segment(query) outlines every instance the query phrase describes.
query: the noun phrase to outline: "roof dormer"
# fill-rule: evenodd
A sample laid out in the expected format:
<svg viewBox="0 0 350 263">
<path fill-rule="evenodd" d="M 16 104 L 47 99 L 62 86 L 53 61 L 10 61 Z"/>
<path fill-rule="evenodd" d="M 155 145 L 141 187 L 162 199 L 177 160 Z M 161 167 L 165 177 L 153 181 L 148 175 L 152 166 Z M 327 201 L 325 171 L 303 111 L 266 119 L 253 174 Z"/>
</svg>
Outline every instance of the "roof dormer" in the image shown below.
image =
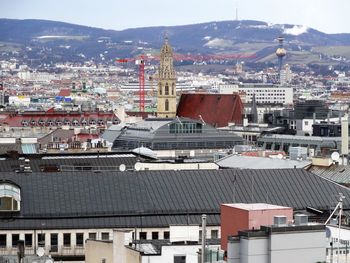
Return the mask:
<svg viewBox="0 0 350 263">
<path fill-rule="evenodd" d="M 20 210 L 21 196 L 20 187 L 16 184 L 10 181 L 0 181 L 0 213 L 5 212 L 19 212 Z"/>
</svg>

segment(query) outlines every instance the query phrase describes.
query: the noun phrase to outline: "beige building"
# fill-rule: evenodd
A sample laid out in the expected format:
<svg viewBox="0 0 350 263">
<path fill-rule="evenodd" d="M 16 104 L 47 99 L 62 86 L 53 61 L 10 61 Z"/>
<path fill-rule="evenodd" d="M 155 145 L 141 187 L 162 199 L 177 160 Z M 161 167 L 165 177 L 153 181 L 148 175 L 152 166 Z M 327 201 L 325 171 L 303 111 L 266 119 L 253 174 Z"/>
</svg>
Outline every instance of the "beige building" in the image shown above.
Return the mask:
<svg viewBox="0 0 350 263">
<path fill-rule="evenodd" d="M 167 38 L 166 38 L 163 46 L 161 50 L 160 59 L 159 76 L 157 98 L 157 111 L 158 117 L 165 118 L 171 118 L 175 117 L 176 113 L 176 80 L 175 71 L 173 65 L 173 52 Z"/>
<path fill-rule="evenodd" d="M 201 235 L 199 225 L 175 225 L 170 227 L 170 240 L 141 240 L 130 243 L 127 237 L 131 231 L 113 230 L 113 239 L 109 241 L 93 240 L 88 239 L 86 242 L 86 252 L 85 263 L 165 263 L 169 262 L 180 263 L 199 263 L 199 258 L 198 254 L 201 247 L 201 240 L 199 239 Z M 223 251 L 219 249 L 219 239 L 207 243 L 207 257 L 211 259 L 211 262 L 216 263 L 222 262 L 223 255 Z M 220 257 L 221 261 L 217 261 Z"/>
<path fill-rule="evenodd" d="M 85 263 L 94 263 L 98 262 L 107 263 L 137 263 L 141 262 L 141 256 L 139 252 L 132 249 L 128 249 L 125 245 L 126 245 L 125 240 L 125 233 L 128 231 L 113 230 L 113 240 L 109 241 L 93 240 L 88 239 L 86 242 L 86 246 Z"/>
</svg>

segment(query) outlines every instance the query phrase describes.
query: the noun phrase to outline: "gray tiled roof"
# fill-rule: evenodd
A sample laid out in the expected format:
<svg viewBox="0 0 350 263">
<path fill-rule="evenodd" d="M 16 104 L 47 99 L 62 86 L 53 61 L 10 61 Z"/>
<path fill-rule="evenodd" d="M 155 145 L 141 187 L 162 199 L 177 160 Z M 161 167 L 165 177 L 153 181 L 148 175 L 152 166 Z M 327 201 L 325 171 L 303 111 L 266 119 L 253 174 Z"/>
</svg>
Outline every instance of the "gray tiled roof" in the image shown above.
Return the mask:
<svg viewBox="0 0 350 263">
<path fill-rule="evenodd" d="M 20 215 L 16 218 L 9 220 L 1 220 L 0 229 L 80 228 L 103 227 L 132 227 L 136 225 L 147 227 L 169 226 L 169 224 L 184 224 L 188 222 L 200 224 L 201 220 L 201 214 L 205 213 L 209 214 L 208 225 L 220 225 L 220 204 L 234 202 L 266 202 L 278 205 L 291 206 L 298 210 L 310 207 L 328 211 L 330 206 L 335 206 L 339 192 L 345 194 L 344 209 L 350 209 L 350 193 L 348 189 L 330 181 L 301 169 L 241 170 L 226 170 L 162 171 L 93 173 L 89 172 L 61 173 L 34 173 L 27 175 L 12 173 L 0 173 L 0 179 L 5 179 L 13 181 L 21 187 L 22 202 Z"/>
<path fill-rule="evenodd" d="M 55 165 L 59 167 L 64 166 L 78 166 L 109 167 L 119 167 L 120 164 L 124 164 L 127 166 L 132 166 L 136 163 L 139 158 L 135 155 L 131 153 L 127 154 L 120 153 L 116 155 L 108 155 L 100 154 L 100 157 L 95 156 L 91 155 L 67 155 L 65 156 L 61 155 L 56 156 L 52 155 L 52 156 L 47 155 L 45 160 L 45 158 L 36 157 L 30 158 L 30 166 L 33 172 L 40 172 L 44 166 Z M 4 158 L 0 160 L 0 172 L 12 172 L 18 170 L 20 165 L 24 163 L 24 160 L 12 159 L 8 159 Z"/>
<path fill-rule="evenodd" d="M 311 166 L 308 170 L 313 173 L 338 183 L 343 184 L 350 184 L 350 166 L 338 165 L 332 165 L 328 167 L 315 166 Z"/>
</svg>

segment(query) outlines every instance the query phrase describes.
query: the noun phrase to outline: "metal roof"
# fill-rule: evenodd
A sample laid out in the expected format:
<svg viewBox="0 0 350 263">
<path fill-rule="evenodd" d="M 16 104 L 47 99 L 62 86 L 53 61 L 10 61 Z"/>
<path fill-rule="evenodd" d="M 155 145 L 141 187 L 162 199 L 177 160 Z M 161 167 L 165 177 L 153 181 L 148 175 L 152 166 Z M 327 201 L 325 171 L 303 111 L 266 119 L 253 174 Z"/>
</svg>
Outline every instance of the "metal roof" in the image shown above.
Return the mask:
<svg viewBox="0 0 350 263">
<path fill-rule="evenodd" d="M 132 166 L 141 158 L 136 155 L 131 153 L 111 154 L 106 155 L 101 153 L 102 154 L 88 155 L 46 155 L 41 158 L 39 157 L 25 157 L 30 160 L 29 164 L 33 172 L 40 172 L 44 169 L 42 168 L 51 166 L 60 168 L 62 166 L 75 166 L 98 167 L 119 167 L 119 165 L 123 164 L 127 166 Z M 0 172 L 13 172 L 19 169 L 20 165 L 24 165 L 24 160 L 5 158 L 0 159 Z"/>
<path fill-rule="evenodd" d="M 341 184 L 350 184 L 350 166 L 338 165 L 332 165 L 328 167 L 316 166 L 312 166 L 307 170 L 315 174 Z"/>
<path fill-rule="evenodd" d="M 80 172 L 19 174 L 13 173 L 0 173 L 0 180 L 9 180 L 21 186 L 21 210 L 19 215 L 9 220 L 5 218 L 1 219 L 0 229 L 38 229 L 123 227 L 132 227 L 141 225 L 145 227 L 166 227 L 172 224 L 200 224 L 202 213 L 208 214 L 208 225 L 220 225 L 220 203 L 267 203 L 292 207 L 297 210 L 302 210 L 311 207 L 321 210 L 328 210 L 337 203 L 339 193 L 343 193 L 346 197 L 344 203 L 345 210 L 350 208 L 350 192 L 347 188 L 301 169 L 238 170 L 227 170 L 155 171 L 133 172 L 115 172 L 93 173 L 88 171 Z"/>
<path fill-rule="evenodd" d="M 268 139 L 272 140 L 272 141 L 276 139 L 285 140 L 289 140 L 293 141 L 300 140 L 308 141 L 321 142 L 327 142 L 331 141 L 332 142 L 334 141 L 339 142 L 341 141 L 341 137 L 330 137 L 310 136 L 304 136 L 294 135 L 276 134 L 268 134 L 263 136 L 260 138 L 267 141 Z"/>
</svg>

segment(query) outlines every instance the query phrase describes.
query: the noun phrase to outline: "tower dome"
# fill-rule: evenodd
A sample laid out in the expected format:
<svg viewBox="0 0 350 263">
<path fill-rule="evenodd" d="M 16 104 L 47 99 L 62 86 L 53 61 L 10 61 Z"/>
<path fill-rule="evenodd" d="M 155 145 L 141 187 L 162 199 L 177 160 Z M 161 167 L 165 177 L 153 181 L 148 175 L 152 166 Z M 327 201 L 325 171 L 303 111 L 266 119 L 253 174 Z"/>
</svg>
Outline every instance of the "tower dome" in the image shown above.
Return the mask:
<svg viewBox="0 0 350 263">
<path fill-rule="evenodd" d="M 284 57 L 286 54 L 286 50 L 284 48 L 278 47 L 280 48 L 277 48 L 276 52 L 276 56 L 280 57 Z"/>
</svg>

